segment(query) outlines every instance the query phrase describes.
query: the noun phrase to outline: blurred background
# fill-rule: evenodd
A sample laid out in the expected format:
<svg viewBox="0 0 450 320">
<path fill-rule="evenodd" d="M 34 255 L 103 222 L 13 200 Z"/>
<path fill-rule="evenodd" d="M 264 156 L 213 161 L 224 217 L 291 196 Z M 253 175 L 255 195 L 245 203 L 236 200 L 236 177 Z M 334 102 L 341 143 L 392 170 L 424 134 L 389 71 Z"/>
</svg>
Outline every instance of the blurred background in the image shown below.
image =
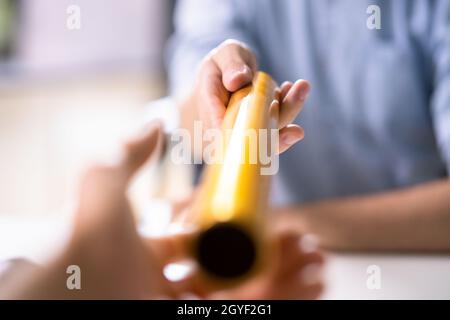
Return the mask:
<svg viewBox="0 0 450 320">
<path fill-rule="evenodd" d="M 0 0 L 0 217 L 49 217 L 59 214 L 73 192 L 80 169 L 92 158 L 111 148 L 143 115 L 147 103 L 166 94 L 166 85 L 163 56 L 166 41 L 172 31 L 171 18 L 174 0 L 136 0 L 130 1 L 108 0 L 79 0 L 75 1 L 59 0 Z M 74 12 L 67 9 L 76 4 L 80 9 L 80 29 L 67 27 L 67 21 Z"/>
</svg>

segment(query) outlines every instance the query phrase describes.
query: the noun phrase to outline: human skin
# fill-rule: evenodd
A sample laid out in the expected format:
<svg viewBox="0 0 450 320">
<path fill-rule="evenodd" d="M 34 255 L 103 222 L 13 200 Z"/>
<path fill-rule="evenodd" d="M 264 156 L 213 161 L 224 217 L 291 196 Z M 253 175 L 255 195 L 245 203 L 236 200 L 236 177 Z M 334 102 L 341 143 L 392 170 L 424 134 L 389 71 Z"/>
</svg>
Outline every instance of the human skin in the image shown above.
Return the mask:
<svg viewBox="0 0 450 320">
<path fill-rule="evenodd" d="M 273 209 L 281 224 L 302 233 L 313 233 L 317 235 L 321 246 L 332 249 L 347 250 L 436 251 L 450 251 L 450 181 L 446 178 L 439 180 L 396 190 L 364 195 L 333 199 Z M 189 129 L 195 120 L 202 121 L 205 128 L 218 128 L 222 122 L 230 94 L 250 83 L 257 69 L 257 62 L 255 56 L 245 44 L 234 40 L 227 40 L 209 53 L 201 63 L 196 82 L 190 94 L 180 102 L 183 126 Z M 301 140 L 304 135 L 303 129 L 298 126 L 290 124 L 300 112 L 310 89 L 309 83 L 304 80 L 298 80 L 294 83 L 286 82 L 281 85 L 280 103 L 280 152 L 287 150 L 291 145 Z"/>
<path fill-rule="evenodd" d="M 162 139 L 161 124 L 151 123 L 123 145 L 120 154 L 106 163 L 93 164 L 82 177 L 79 190 L 78 202 L 71 239 L 62 251 L 50 261 L 39 267 L 29 268 L 22 268 L 12 275 L 0 288 L 0 299 L 149 299 L 197 297 L 211 299 L 313 299 L 318 297 L 323 287 L 319 272 L 311 276 L 311 267 L 321 268 L 324 262 L 322 254 L 313 248 L 304 246 L 304 238 L 297 232 L 278 227 L 271 230 L 271 242 L 278 244 L 279 252 L 261 272 L 258 276 L 243 284 L 224 291 L 212 291 L 207 284 L 202 283 L 195 270 L 184 279 L 176 282 L 170 281 L 163 275 L 163 267 L 169 263 L 189 258 L 187 244 L 196 230 L 192 230 L 157 238 L 146 238 L 138 234 L 132 210 L 126 194 L 130 181 L 152 155 Z M 69 265 L 78 265 L 81 270 L 81 290 L 69 290 L 66 285 L 68 275 L 66 271 Z"/>
<path fill-rule="evenodd" d="M 194 132 L 194 121 L 201 121 L 204 129 L 215 129 L 220 128 L 231 93 L 251 83 L 253 77 L 257 71 L 256 59 L 252 52 L 242 43 L 232 40 L 228 40 L 212 51 L 203 59 L 192 92 L 179 103 L 182 127 Z M 279 88 L 279 100 L 274 102 L 279 108 L 279 154 L 285 151 L 304 137 L 304 129 L 292 122 L 301 110 L 310 90 L 310 85 L 308 81 L 300 79 L 294 83 L 286 81 Z"/>
</svg>

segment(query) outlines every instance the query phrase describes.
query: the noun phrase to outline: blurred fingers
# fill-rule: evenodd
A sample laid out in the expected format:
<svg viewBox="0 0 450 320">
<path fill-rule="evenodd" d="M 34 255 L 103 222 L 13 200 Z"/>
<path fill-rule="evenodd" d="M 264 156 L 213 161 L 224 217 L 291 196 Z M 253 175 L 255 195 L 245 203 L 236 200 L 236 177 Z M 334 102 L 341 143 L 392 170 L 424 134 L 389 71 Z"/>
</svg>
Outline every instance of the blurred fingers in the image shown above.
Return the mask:
<svg viewBox="0 0 450 320">
<path fill-rule="evenodd" d="M 304 80 L 298 80 L 293 84 L 286 82 L 281 86 L 281 103 L 279 123 L 279 129 L 283 128 L 294 121 L 297 115 L 298 115 L 302 108 L 310 90 L 310 85 L 308 81 Z"/>
<path fill-rule="evenodd" d="M 129 140 L 122 148 L 120 155 L 115 157 L 111 156 L 112 161 L 103 163 L 101 162 L 92 164 L 82 176 L 80 184 L 80 207 L 92 210 L 105 210 L 118 204 L 124 202 L 126 189 L 130 178 L 136 171 L 149 157 L 155 149 L 160 133 L 160 125 L 157 123 L 151 123 L 142 131 L 136 136 Z"/>
<path fill-rule="evenodd" d="M 213 60 L 221 71 L 223 84 L 229 92 L 233 92 L 243 87 L 251 82 L 256 71 L 256 59 L 254 55 L 246 45 L 236 40 L 227 40 L 218 47 L 212 56 Z"/>
<path fill-rule="evenodd" d="M 181 231 L 176 234 L 163 236 L 159 237 L 147 237 L 143 239 L 146 245 L 155 255 L 162 265 L 167 265 L 167 264 L 191 258 L 191 247 L 193 239 L 195 235 L 193 230 Z"/>
<path fill-rule="evenodd" d="M 289 81 L 284 81 L 280 87 L 280 100 L 286 96 L 291 87 L 292 87 L 293 83 Z"/>
<path fill-rule="evenodd" d="M 215 128 L 220 128 L 226 109 L 226 105 L 230 95 L 223 83 L 221 71 L 217 66 L 210 56 L 208 57 L 203 64 L 199 77 L 196 92 L 196 104 L 199 109 L 199 118 L 203 123 L 204 129 Z"/>
<path fill-rule="evenodd" d="M 235 40 L 227 40 L 212 51 L 205 59 L 200 70 L 198 86 L 196 92 L 197 98 L 196 103 L 199 107 L 199 117 L 204 123 L 204 128 L 220 128 L 229 98 L 231 93 L 243 87 L 251 82 L 256 71 L 256 59 L 252 52 L 242 43 Z"/>
<path fill-rule="evenodd" d="M 279 152 L 280 154 L 284 152 L 296 143 L 303 139 L 304 137 L 304 132 L 303 128 L 297 125 L 291 124 L 290 124 L 279 130 Z"/>
<path fill-rule="evenodd" d="M 127 180 L 131 178 L 137 171 L 151 156 L 156 150 L 158 145 L 162 142 L 162 124 L 156 121 L 152 121 L 143 127 L 139 133 L 127 141 L 124 146 L 119 166 L 126 174 Z"/>
</svg>

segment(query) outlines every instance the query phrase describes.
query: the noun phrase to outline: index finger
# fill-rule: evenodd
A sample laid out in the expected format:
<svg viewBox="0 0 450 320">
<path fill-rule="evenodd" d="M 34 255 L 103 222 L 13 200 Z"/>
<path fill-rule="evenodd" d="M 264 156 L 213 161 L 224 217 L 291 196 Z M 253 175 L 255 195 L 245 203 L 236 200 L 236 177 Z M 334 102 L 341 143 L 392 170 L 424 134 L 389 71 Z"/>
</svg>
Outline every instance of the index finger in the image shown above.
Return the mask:
<svg viewBox="0 0 450 320">
<path fill-rule="evenodd" d="M 280 114 L 279 125 L 279 129 L 283 128 L 294 121 L 297 116 L 300 112 L 304 104 L 311 87 L 310 83 L 305 80 L 301 79 L 292 84 L 284 84 L 284 87 L 282 89 Z"/>
</svg>

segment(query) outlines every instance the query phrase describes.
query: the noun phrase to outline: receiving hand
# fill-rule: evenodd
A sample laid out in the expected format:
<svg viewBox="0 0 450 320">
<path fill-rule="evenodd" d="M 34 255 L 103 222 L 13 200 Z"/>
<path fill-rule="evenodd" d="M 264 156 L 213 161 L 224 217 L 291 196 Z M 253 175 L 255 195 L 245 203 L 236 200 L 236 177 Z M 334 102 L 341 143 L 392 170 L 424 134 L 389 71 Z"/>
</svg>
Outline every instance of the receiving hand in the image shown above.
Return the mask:
<svg viewBox="0 0 450 320">
<path fill-rule="evenodd" d="M 207 289 L 207 284 L 200 282 L 195 269 L 186 279 L 176 282 L 171 282 L 163 275 L 163 269 L 166 264 L 188 258 L 188 244 L 194 231 L 154 239 L 144 238 L 138 235 L 131 208 L 126 195 L 128 185 L 132 177 L 147 160 L 155 149 L 161 136 L 158 124 L 152 124 L 140 135 L 126 143 L 121 157 L 111 164 L 98 164 L 88 170 L 82 182 L 75 231 L 66 255 L 83 270 L 83 298 L 178 298 L 188 296 L 195 296 L 203 298 L 238 299 L 316 299 L 322 289 L 321 277 L 310 274 L 314 268 L 323 266 L 323 256 L 314 249 L 306 250 L 301 246 L 302 237 L 294 231 L 272 230 L 272 241 L 277 242 L 279 249 L 278 253 L 255 278 L 234 288 L 218 292 Z"/>
</svg>

